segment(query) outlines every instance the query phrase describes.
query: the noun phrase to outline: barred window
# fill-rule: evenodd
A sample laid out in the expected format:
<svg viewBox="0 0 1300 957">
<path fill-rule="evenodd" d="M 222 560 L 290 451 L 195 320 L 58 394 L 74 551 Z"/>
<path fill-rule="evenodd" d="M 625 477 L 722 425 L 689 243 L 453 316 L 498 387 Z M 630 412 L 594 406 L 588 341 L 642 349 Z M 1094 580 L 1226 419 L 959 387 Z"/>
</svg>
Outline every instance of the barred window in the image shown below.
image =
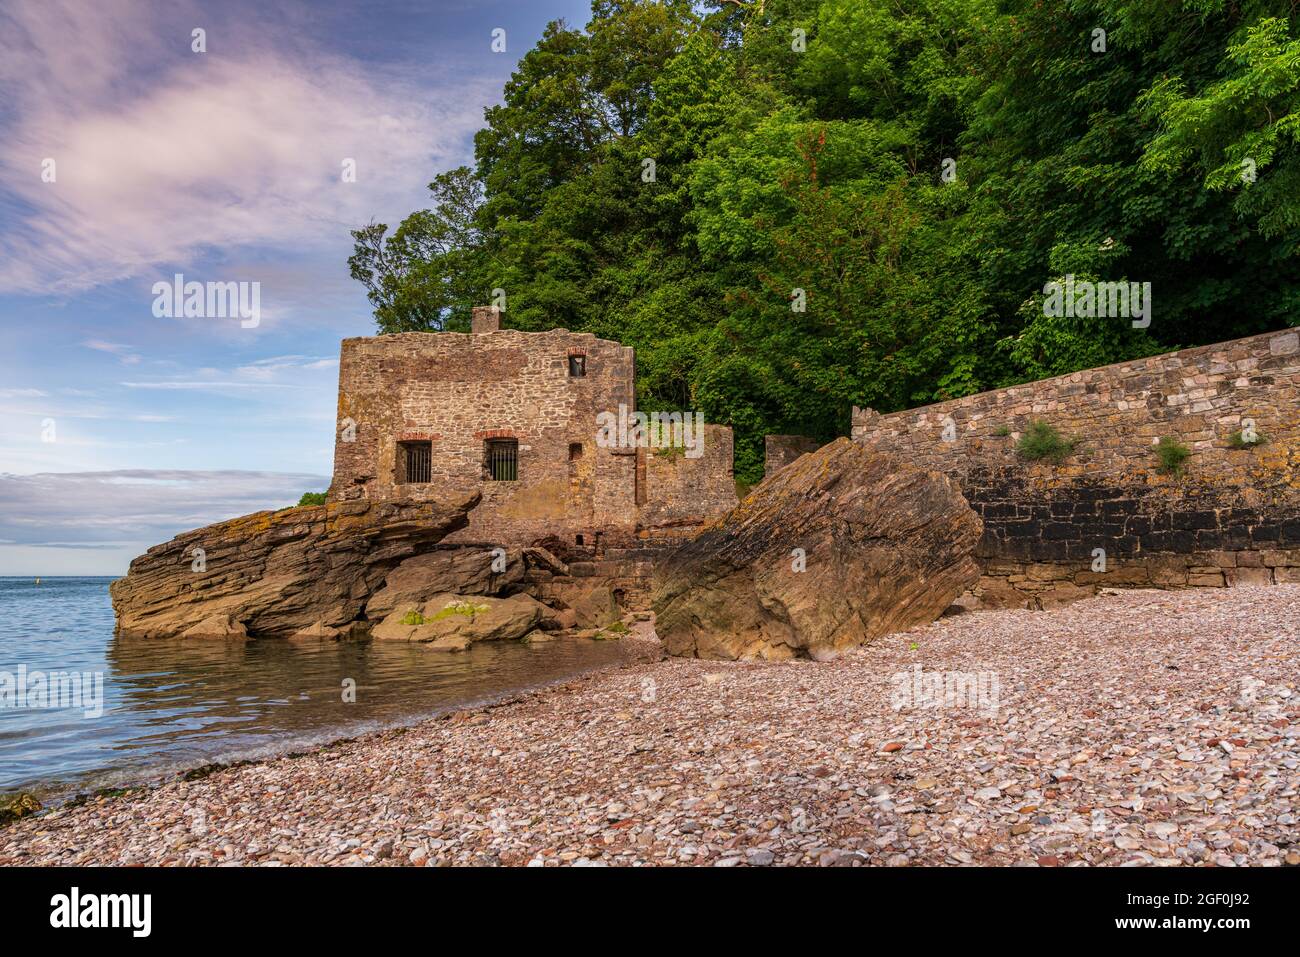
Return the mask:
<svg viewBox="0 0 1300 957">
<path fill-rule="evenodd" d="M 494 481 L 516 481 L 518 477 L 518 442 L 514 439 L 494 439 L 487 442 L 485 448 L 485 478 Z"/>
<path fill-rule="evenodd" d="M 398 466 L 399 482 L 403 484 L 427 483 L 431 481 L 431 441 L 416 441 L 414 442 L 401 442 L 398 447 L 399 457 Z"/>
</svg>

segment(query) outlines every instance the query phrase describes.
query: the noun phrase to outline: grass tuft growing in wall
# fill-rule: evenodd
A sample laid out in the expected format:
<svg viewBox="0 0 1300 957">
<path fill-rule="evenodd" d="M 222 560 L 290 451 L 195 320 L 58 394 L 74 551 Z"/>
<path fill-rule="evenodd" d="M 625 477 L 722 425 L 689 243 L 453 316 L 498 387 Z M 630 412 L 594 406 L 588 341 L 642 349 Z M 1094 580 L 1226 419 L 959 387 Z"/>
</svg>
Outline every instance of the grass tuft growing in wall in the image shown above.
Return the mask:
<svg viewBox="0 0 1300 957">
<path fill-rule="evenodd" d="M 1158 471 L 1164 474 L 1175 475 L 1181 475 L 1184 469 L 1184 463 L 1191 454 L 1191 449 L 1174 437 L 1166 436 L 1160 439 L 1155 448 L 1158 461 Z"/>
<path fill-rule="evenodd" d="M 1075 451 L 1077 442 L 1063 437 L 1054 427 L 1043 421 L 1033 421 L 1017 443 L 1016 451 L 1023 458 L 1029 461 L 1047 460 L 1055 464 L 1059 464 Z"/>
<path fill-rule="evenodd" d="M 1229 443 L 1230 447 L 1237 450 L 1248 449 L 1252 449 L 1267 443 L 1267 437 L 1263 434 L 1257 432 L 1252 440 L 1247 440 L 1242 431 L 1236 431 L 1229 438 Z"/>
</svg>

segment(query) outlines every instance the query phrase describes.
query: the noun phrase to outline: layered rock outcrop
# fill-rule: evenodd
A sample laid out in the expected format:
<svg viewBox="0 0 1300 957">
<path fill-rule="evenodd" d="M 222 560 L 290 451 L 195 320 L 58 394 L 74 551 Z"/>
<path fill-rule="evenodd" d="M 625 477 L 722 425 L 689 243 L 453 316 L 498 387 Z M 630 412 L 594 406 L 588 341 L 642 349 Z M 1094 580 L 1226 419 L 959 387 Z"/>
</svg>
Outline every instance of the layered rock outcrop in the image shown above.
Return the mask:
<svg viewBox="0 0 1300 957">
<path fill-rule="evenodd" d="M 844 438 L 802 457 L 773 475 L 730 512 L 656 566 L 653 602 L 658 633 L 670 654 L 715 659 L 831 657 L 845 649 L 937 618 L 955 598 L 978 580 L 980 570 L 972 555 L 983 526 L 952 480 L 938 473 L 919 470 L 892 456 L 875 454 Z"/>
<path fill-rule="evenodd" d="M 111 594 L 120 634 L 129 637 L 332 637 L 347 632 L 361 617 L 368 598 L 382 587 L 391 572 L 406 560 L 433 547 L 448 534 L 466 526 L 468 512 L 479 502 L 478 492 L 451 501 L 416 503 L 371 503 L 363 501 L 261 512 L 191 531 L 155 547 L 132 562 L 127 577 L 112 583 Z"/>
</svg>

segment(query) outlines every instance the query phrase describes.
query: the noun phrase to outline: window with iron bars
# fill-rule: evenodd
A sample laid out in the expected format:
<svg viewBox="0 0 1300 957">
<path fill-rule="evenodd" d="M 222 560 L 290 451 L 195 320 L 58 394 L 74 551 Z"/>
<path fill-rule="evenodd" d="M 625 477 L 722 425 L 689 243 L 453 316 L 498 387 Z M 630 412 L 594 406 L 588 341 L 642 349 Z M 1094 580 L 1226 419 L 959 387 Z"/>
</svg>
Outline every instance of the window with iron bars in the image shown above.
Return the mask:
<svg viewBox="0 0 1300 957">
<path fill-rule="evenodd" d="M 514 439 L 494 439 L 486 442 L 485 451 L 485 478 L 494 481 L 516 481 L 518 477 L 518 441 Z"/>
<path fill-rule="evenodd" d="M 431 481 L 431 442 L 427 441 L 399 442 L 399 460 L 398 465 L 399 481 L 404 484 L 427 483 Z"/>
</svg>

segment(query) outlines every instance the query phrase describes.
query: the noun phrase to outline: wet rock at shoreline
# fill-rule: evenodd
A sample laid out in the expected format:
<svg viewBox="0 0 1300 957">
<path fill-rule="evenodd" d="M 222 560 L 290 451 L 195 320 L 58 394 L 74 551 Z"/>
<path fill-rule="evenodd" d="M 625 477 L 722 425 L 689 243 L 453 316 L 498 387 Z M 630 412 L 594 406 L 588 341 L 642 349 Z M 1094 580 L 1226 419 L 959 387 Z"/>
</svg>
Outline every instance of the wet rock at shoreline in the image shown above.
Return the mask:
<svg viewBox="0 0 1300 957">
<path fill-rule="evenodd" d="M 598 585 L 588 589 L 572 592 L 564 597 L 572 613 L 571 617 L 576 627 L 600 629 L 620 620 L 622 613 L 609 585 Z"/>
<path fill-rule="evenodd" d="M 405 604 L 396 609 L 372 629 L 371 637 L 376 640 L 394 640 L 427 643 L 441 650 L 464 650 L 472 641 L 509 640 L 522 638 L 537 627 L 549 610 L 530 596 L 521 594 L 503 598 L 441 594 L 422 604 Z"/>
<path fill-rule="evenodd" d="M 247 630 L 243 624 L 226 614 L 217 614 L 209 617 L 187 629 L 182 633 L 181 637 L 193 638 L 246 639 L 248 635 Z"/>
<path fill-rule="evenodd" d="M 41 810 L 42 805 L 33 795 L 23 792 L 0 802 L 0 825 L 15 821 Z"/>
<path fill-rule="evenodd" d="M 884 635 L 935 620 L 980 574 L 972 554 L 983 529 L 979 519 L 949 477 L 921 470 L 842 439 L 797 460 L 756 489 L 732 511 L 667 557 L 656 570 L 653 602 L 657 631 L 670 655 L 719 659 L 826 658 Z"/>
<path fill-rule="evenodd" d="M 434 546 L 449 533 L 466 526 L 468 512 L 479 502 L 478 492 L 449 501 L 413 504 L 353 502 L 261 512 L 191 531 L 153 548 L 132 562 L 127 576 L 110 586 L 120 636 L 143 638 L 200 637 L 239 638 L 241 628 L 251 637 L 287 637 L 315 629 L 344 628 L 360 617 L 367 599 L 402 562 Z"/>
<path fill-rule="evenodd" d="M 291 639 L 306 640 L 337 640 L 344 636 L 340 629 L 328 626 L 319 621 L 308 627 L 300 630 L 291 635 Z"/>
</svg>

